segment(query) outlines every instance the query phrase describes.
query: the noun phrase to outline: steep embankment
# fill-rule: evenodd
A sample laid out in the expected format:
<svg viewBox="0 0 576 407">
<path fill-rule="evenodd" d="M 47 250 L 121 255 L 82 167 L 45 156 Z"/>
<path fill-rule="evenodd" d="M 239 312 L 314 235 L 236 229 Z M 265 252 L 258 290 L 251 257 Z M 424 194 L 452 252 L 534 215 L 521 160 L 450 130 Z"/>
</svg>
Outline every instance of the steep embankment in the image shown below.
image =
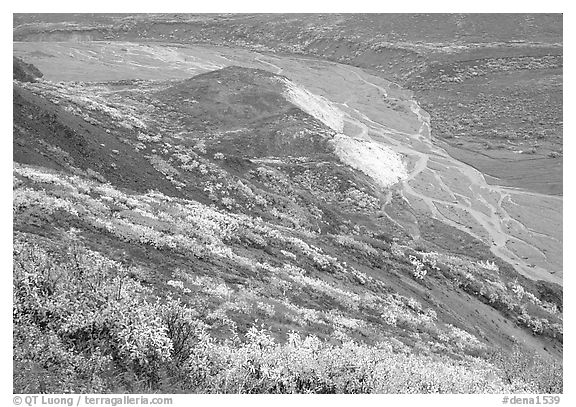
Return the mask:
<svg viewBox="0 0 576 407">
<path fill-rule="evenodd" d="M 434 143 L 431 136 L 429 115 L 423 111 L 415 100 L 404 100 L 404 104 L 414 114 L 417 131 L 413 133 L 391 128 L 387 115 L 376 110 L 367 112 L 370 117 L 346 103 L 336 104 L 329 101 L 330 89 L 323 88 L 324 98 L 304 90 L 294 91 L 291 84 L 289 97 L 304 109 L 335 130 L 342 133 L 346 125 L 352 125 L 361 131 L 355 136 L 363 140 L 340 136 L 335 139 L 336 150 L 343 161 L 370 176 L 383 186 L 387 187 L 402 180 L 401 194 L 415 210 L 417 214 L 435 218 L 485 243 L 496 256 L 513 265 L 517 272 L 536 279 L 543 279 L 562 284 L 562 199 L 488 184 L 483 174 L 474 168 L 453 158 L 440 146 Z M 368 81 L 357 72 L 352 72 L 359 80 L 377 89 L 385 101 L 389 97 L 385 88 Z M 544 210 L 546 215 L 537 220 L 530 214 L 538 210 Z M 407 173 L 403 163 L 399 159 L 401 154 L 412 166 Z M 412 230 L 412 235 L 421 236 L 416 224 L 416 231 Z"/>
<path fill-rule="evenodd" d="M 315 95 L 290 81 L 285 80 L 287 99 L 338 133 L 331 141 L 336 154 L 340 160 L 353 168 L 362 172 L 374 180 L 379 187 L 387 188 L 407 178 L 406 168 L 400 156 L 386 146 L 343 134 L 345 125 L 345 115 L 334 105 L 323 97 Z M 351 121 L 347 121 L 348 126 Z"/>
</svg>

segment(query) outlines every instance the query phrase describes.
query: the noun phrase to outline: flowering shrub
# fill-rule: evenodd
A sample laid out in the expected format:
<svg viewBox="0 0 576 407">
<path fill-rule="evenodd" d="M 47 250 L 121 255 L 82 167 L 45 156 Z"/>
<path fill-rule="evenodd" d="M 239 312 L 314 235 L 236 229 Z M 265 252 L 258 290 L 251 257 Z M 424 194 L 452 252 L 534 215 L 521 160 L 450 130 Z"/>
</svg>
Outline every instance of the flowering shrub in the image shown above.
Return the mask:
<svg viewBox="0 0 576 407">
<path fill-rule="evenodd" d="M 266 331 L 252 327 L 246 335 L 246 341 L 235 345 L 231 343 L 217 344 L 205 336 L 196 348 L 194 380 L 190 380 L 192 386 L 202 381 L 209 386 L 193 389 L 208 392 L 285 393 L 375 393 L 446 392 L 504 392 L 508 389 L 501 380 L 493 378 L 491 366 L 476 360 L 459 365 L 443 362 L 435 358 L 401 353 L 394 353 L 389 345 L 383 343 L 373 347 L 358 344 L 345 338 L 341 346 L 331 345 L 313 336 L 302 337 L 296 333 L 290 333 L 286 344 L 278 344 Z M 210 380 L 198 380 L 208 376 Z"/>
<path fill-rule="evenodd" d="M 179 176 L 181 174 L 177 170 L 161 157 L 157 155 L 152 155 L 148 157 L 151 163 L 156 170 L 160 172 L 168 178 L 172 180 Z"/>
<path fill-rule="evenodd" d="M 360 297 L 358 294 L 343 290 L 339 288 L 329 284 L 325 281 L 309 277 L 303 274 L 301 270 L 294 272 L 289 271 L 289 278 L 300 285 L 306 286 L 327 294 L 347 307 L 353 309 L 357 309 L 360 301 Z M 290 268 L 285 268 L 286 270 L 290 270 Z"/>
<path fill-rule="evenodd" d="M 548 393 L 559 394 L 563 393 L 563 368 L 562 364 L 555 361 L 547 360 L 538 355 L 529 353 L 522 352 L 517 346 L 511 352 L 497 351 L 492 353 L 490 360 L 493 364 L 501 373 L 503 380 L 513 391 L 521 393 Z"/>
<path fill-rule="evenodd" d="M 405 253 L 404 247 L 395 242 L 394 242 L 391 244 L 390 251 L 394 256 L 399 257 L 403 257 Z"/>
<path fill-rule="evenodd" d="M 144 129 L 148 128 L 146 124 L 141 118 L 141 112 L 132 106 L 122 103 L 115 103 L 108 97 L 106 98 L 101 95 L 107 92 L 107 88 L 96 85 L 90 85 L 70 82 L 64 83 L 58 83 L 47 81 L 39 81 L 33 84 L 31 83 L 23 83 L 20 85 L 35 93 L 46 96 L 57 101 L 62 104 L 64 109 L 71 113 L 79 116 L 90 122 L 99 122 L 81 109 L 85 109 L 93 113 L 101 114 L 113 120 L 118 127 Z"/>
<path fill-rule="evenodd" d="M 497 367 L 479 359 L 467 358 L 459 362 L 443 357 L 408 352 L 393 341 L 371 346 L 354 342 L 341 329 L 356 329 L 363 323 L 335 311 L 321 312 L 296 306 L 287 301 L 275 306 L 268 302 L 256 301 L 256 308 L 272 317 L 280 306 L 296 313 L 295 321 L 315 323 L 330 319 L 341 344 L 336 345 L 313 336 L 290 333 L 285 343 L 280 343 L 264 330 L 252 326 L 241 340 L 236 326 L 225 314 L 226 306 L 215 311 L 206 321 L 226 323 L 233 334 L 230 339 L 217 340 L 209 334 L 209 325 L 198 319 L 199 313 L 180 301 L 169 298 L 159 302 L 148 290 L 135 280 L 123 265 L 72 242 L 64 262 L 55 262 L 52 254 L 38 246 L 16 239 L 14 251 L 14 289 L 15 391 L 111 391 L 123 389 L 154 391 L 165 389 L 193 392 L 239 392 L 256 393 L 271 392 L 288 393 L 297 392 L 354 393 L 377 392 L 506 392 L 544 389 L 545 385 L 518 379 L 508 383 Z M 436 319 L 433 310 L 425 310 L 416 300 L 396 295 L 388 298 L 388 315 L 395 321 L 412 314 L 415 323 L 429 323 Z M 194 276 L 184 280 L 229 298 L 235 293 L 214 278 Z M 462 347 L 479 346 L 477 339 L 463 330 L 449 326 L 444 339 Z M 181 290 L 185 288 L 182 280 L 170 280 L 168 284 Z M 30 374 L 40 366 L 41 375 Z M 179 270 L 176 277 L 183 278 L 187 275 Z M 118 371 L 123 372 L 122 380 L 118 380 Z M 254 301 L 251 293 L 245 300 Z"/>
<path fill-rule="evenodd" d="M 450 324 L 446 325 L 449 329 L 448 334 L 448 340 L 454 341 L 457 347 L 461 349 L 468 348 L 484 349 L 487 347 L 482 343 L 473 335 L 465 331 Z"/>
<path fill-rule="evenodd" d="M 485 261 L 479 261 L 477 264 L 481 267 L 488 270 L 498 272 L 499 270 L 499 269 L 498 265 L 493 262 L 487 260 Z"/>
<path fill-rule="evenodd" d="M 275 315 L 275 308 L 272 304 L 261 302 L 263 301 L 259 301 L 255 304 L 257 305 L 257 309 L 263 312 L 267 317 L 271 317 Z"/>
<path fill-rule="evenodd" d="M 374 211 L 380 209 L 380 203 L 379 199 L 360 190 L 355 188 L 349 188 L 345 193 L 345 202 L 353 206 L 356 206 L 362 209 Z"/>
<path fill-rule="evenodd" d="M 20 212 L 29 207 L 42 206 L 47 214 L 51 214 L 59 210 L 67 212 L 75 216 L 78 216 L 78 211 L 76 207 L 68 201 L 64 199 L 54 197 L 49 195 L 43 191 L 39 191 L 27 188 L 21 188 L 13 192 L 13 208 L 14 212 Z"/>
<path fill-rule="evenodd" d="M 409 259 L 411 263 L 414 267 L 413 276 L 418 279 L 423 280 L 427 273 L 427 271 L 424 267 L 424 265 L 419 259 L 412 255 L 411 256 L 410 254 Z"/>
<path fill-rule="evenodd" d="M 185 287 L 182 281 L 169 280 L 167 283 L 167 285 L 169 285 L 180 290 L 184 293 L 190 293 L 191 291 L 191 290 Z"/>
<path fill-rule="evenodd" d="M 399 323 L 405 326 L 413 327 L 426 325 L 432 323 L 436 319 L 436 315 L 435 311 L 428 309 L 424 310 L 419 302 L 418 302 L 412 298 L 405 297 L 398 294 L 392 294 L 383 298 L 383 300 L 379 307 L 381 311 L 381 317 L 385 323 L 395 326 Z"/>
<path fill-rule="evenodd" d="M 41 387 L 48 387 L 48 391 L 63 391 L 62 383 L 68 383 L 70 392 L 84 388 L 95 391 L 111 388 L 110 375 L 114 363 L 119 363 L 146 383 L 151 384 L 158 380 L 158 366 L 170 359 L 171 345 L 165 329 L 156 312 L 156 306 L 145 301 L 146 290 L 135 281 L 127 278 L 125 269 L 119 264 L 89 250 L 73 245 L 68 254 L 68 261 L 60 265 L 39 246 L 16 240 L 14 250 L 15 261 L 14 276 L 14 319 L 15 329 L 14 340 L 20 349 L 25 350 L 29 341 L 28 332 L 34 333 L 38 344 L 46 344 L 50 350 L 45 353 L 31 352 L 20 352 L 15 354 L 15 365 L 42 366 L 40 370 L 55 375 L 55 383 L 36 383 Z M 65 360 L 73 361 L 89 357 L 95 363 L 91 367 L 88 360 L 80 362 L 78 366 L 70 370 L 59 368 Z M 87 372 L 82 369 L 91 369 L 92 381 L 84 382 Z M 29 388 L 36 391 L 41 388 Z"/>
<path fill-rule="evenodd" d="M 524 288 L 520 285 L 516 283 L 510 284 L 511 291 L 515 294 L 515 295 L 518 300 L 520 300 L 524 297 L 525 293 L 525 292 Z"/>
<path fill-rule="evenodd" d="M 434 270 L 439 271 L 438 264 L 440 257 L 438 253 L 436 252 L 421 252 L 420 254 L 422 257 L 422 263 Z"/>
<path fill-rule="evenodd" d="M 346 235 L 335 235 L 334 239 L 336 243 L 344 247 L 351 248 L 372 256 L 378 256 L 378 251 L 373 247 L 363 242 L 357 240 L 350 236 Z"/>
</svg>

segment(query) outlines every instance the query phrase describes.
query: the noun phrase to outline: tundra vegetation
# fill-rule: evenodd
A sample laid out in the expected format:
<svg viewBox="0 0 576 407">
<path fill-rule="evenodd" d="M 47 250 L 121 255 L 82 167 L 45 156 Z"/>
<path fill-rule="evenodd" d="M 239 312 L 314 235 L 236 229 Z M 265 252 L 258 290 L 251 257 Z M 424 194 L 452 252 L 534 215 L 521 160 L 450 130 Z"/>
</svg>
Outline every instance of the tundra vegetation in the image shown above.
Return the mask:
<svg viewBox="0 0 576 407">
<path fill-rule="evenodd" d="M 387 197 L 382 188 L 407 176 L 394 155 L 385 169 L 355 166 L 364 145 L 344 153 L 341 135 L 292 102 L 308 96 L 275 75 L 258 69 L 230 67 L 183 80 L 143 80 L 57 83 L 41 79 L 29 65 L 14 82 L 13 255 L 14 393 L 114 392 L 277 393 L 562 393 L 563 289 L 555 284 L 525 279 L 473 238 L 464 250 L 451 251 L 434 243 L 435 238 L 456 232 L 431 226 L 426 237 L 417 241 L 380 210 Z M 373 171 L 391 171 L 378 185 L 370 175 Z M 388 157 L 384 149 L 372 154 Z"/>
</svg>

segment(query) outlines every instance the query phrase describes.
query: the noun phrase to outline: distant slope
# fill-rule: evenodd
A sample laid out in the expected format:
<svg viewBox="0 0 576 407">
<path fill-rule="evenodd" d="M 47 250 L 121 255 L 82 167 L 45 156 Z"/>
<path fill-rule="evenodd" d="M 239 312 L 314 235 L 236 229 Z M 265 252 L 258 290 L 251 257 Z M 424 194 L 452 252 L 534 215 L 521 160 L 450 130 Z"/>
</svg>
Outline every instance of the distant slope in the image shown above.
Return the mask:
<svg viewBox="0 0 576 407">
<path fill-rule="evenodd" d="M 34 82 L 38 78 L 42 77 L 43 75 L 34 65 L 25 63 L 23 60 L 14 56 L 13 59 L 13 79 L 24 82 Z"/>
<path fill-rule="evenodd" d="M 491 182 L 547 194 L 562 195 L 562 36 L 563 19 L 561 14 L 311 14 L 298 15 L 264 14 L 221 15 L 207 14 L 76 15 L 16 15 L 14 19 L 14 39 L 18 41 L 145 41 L 232 46 L 263 52 L 304 55 L 361 67 L 413 90 L 424 109 L 430 113 L 434 136 L 448 144 L 456 157 L 492 176 Z M 499 165 L 494 159 L 511 165 Z"/>
</svg>

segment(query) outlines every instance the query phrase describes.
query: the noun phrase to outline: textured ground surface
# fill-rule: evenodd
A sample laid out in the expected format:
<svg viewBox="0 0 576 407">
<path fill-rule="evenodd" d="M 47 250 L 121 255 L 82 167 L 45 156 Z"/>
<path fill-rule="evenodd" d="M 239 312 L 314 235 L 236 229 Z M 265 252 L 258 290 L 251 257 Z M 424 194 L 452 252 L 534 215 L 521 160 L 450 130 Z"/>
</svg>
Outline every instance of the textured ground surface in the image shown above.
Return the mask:
<svg viewBox="0 0 576 407">
<path fill-rule="evenodd" d="M 396 180 L 404 179 L 398 192 L 420 213 L 437 218 L 487 244 L 495 255 L 509 262 L 520 272 L 526 275 L 562 283 L 562 198 L 495 185 L 493 180 L 460 160 L 453 148 L 444 149 L 432 141 L 429 116 L 408 93 L 397 88 L 387 81 L 349 66 L 294 57 L 276 57 L 240 50 L 155 44 L 113 43 L 15 43 L 15 55 L 26 56 L 42 69 L 47 79 L 97 81 L 103 80 L 179 78 L 232 65 L 258 68 L 285 76 L 305 90 L 295 95 L 295 85 L 288 89 L 289 99 L 334 130 L 365 141 L 359 142 L 347 137 L 341 142 L 344 161 L 369 175 L 385 186 Z M 407 174 L 405 169 L 391 164 L 396 159 L 387 156 L 387 150 L 402 155 L 412 167 Z M 361 150 L 367 142 L 377 143 L 373 150 Z M 504 161 L 502 165 L 519 171 L 517 164 Z M 78 66 L 73 70 L 59 69 L 62 66 Z M 50 56 L 34 54 L 40 48 Z M 541 209 L 545 207 L 545 215 L 534 217 Z M 128 63 L 123 62 L 124 54 L 128 54 Z M 363 165 L 358 157 L 366 157 Z M 137 70 L 130 68 L 137 61 Z M 381 169 L 381 162 L 388 163 Z"/>
<path fill-rule="evenodd" d="M 537 54 L 526 74 L 522 60 L 486 62 L 495 72 L 486 75 L 484 65 L 461 66 L 461 45 L 470 52 L 502 53 L 526 47 L 499 43 L 500 36 L 530 39 L 532 52 L 538 39 L 552 44 L 556 35 L 537 24 L 533 38 L 510 25 L 506 34 L 474 36 L 488 27 L 452 21 L 470 36 L 455 43 L 449 29 L 426 31 L 429 42 L 418 42 L 407 19 L 385 29 L 405 31 L 404 37 L 377 38 L 387 59 L 357 47 L 370 33 L 354 31 L 359 25 L 345 17 L 327 16 L 320 26 L 316 16 L 304 16 L 308 32 L 285 30 L 285 17 L 268 17 L 269 28 L 254 28 L 265 16 L 230 16 L 224 34 L 222 16 L 202 16 L 184 23 L 166 22 L 167 16 L 113 17 L 53 16 L 50 23 L 35 21 L 33 16 L 18 16 L 14 47 L 15 60 L 14 93 L 15 389 L 22 391 L 104 390 L 141 391 L 343 392 L 392 391 L 490 392 L 551 391 L 541 367 L 501 364 L 493 351 L 535 352 L 546 360 L 562 359 L 562 235 L 561 156 L 548 156 L 559 144 L 557 132 L 538 139 L 547 126 L 558 130 L 556 101 L 537 120 L 545 124 L 522 141 L 503 138 L 512 148 L 487 148 L 481 141 L 497 112 L 474 118 L 464 130 L 435 124 L 435 117 L 446 114 L 459 127 L 467 109 L 452 114 L 458 93 L 482 76 L 493 86 L 504 66 L 532 86 L 538 69 L 552 69 L 556 60 Z M 173 328 L 176 322 L 195 329 L 184 342 Z M 430 53 L 440 53 L 453 72 L 431 64 Z M 547 72 L 541 71 L 542 85 L 557 93 Z M 533 154 L 516 153 L 541 139 Z M 190 36 L 212 45 L 182 44 Z M 342 37 L 327 43 L 336 27 L 342 28 Z M 62 18 L 79 19 L 75 26 L 60 22 Z M 519 92 L 520 101 L 534 98 Z M 487 101 L 469 109 L 485 109 Z M 397 368 L 410 365 L 407 375 Z"/>
</svg>

